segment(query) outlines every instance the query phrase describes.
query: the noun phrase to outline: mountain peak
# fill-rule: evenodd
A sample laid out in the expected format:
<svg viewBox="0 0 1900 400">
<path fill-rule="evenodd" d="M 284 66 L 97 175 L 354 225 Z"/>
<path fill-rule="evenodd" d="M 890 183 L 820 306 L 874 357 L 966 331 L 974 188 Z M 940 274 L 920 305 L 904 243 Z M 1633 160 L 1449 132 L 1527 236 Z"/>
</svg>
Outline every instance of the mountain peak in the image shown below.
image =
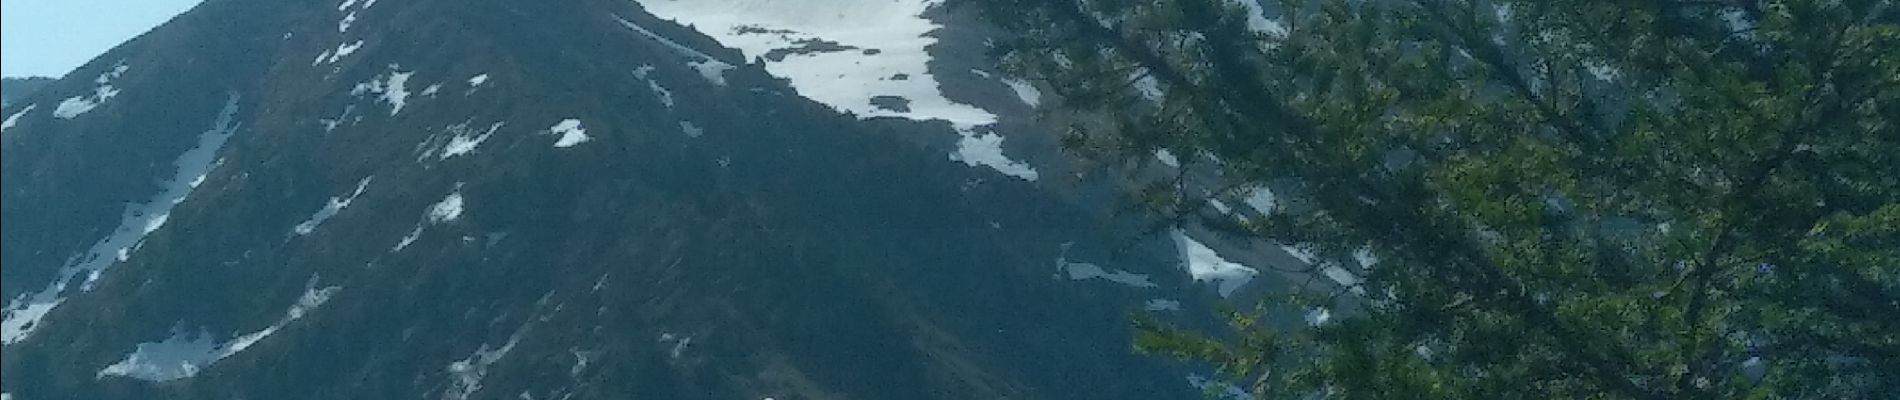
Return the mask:
<svg viewBox="0 0 1900 400">
<path fill-rule="evenodd" d="M 1177 307 L 1202 293 L 1179 268 L 1167 238 L 1141 239 L 1137 228 L 1041 179 L 1060 168 L 1051 137 L 1027 119 L 1026 89 L 983 66 L 981 31 L 930 1 L 839 2 L 818 7 L 754 1 L 433 1 L 247 2 L 211 1 L 10 106 L 0 155 L 6 247 L 4 276 L 6 393 L 24 399 L 195 398 L 1184 398 L 1194 395 L 1174 367 L 1126 352 L 1126 310 L 1160 301 Z"/>
</svg>

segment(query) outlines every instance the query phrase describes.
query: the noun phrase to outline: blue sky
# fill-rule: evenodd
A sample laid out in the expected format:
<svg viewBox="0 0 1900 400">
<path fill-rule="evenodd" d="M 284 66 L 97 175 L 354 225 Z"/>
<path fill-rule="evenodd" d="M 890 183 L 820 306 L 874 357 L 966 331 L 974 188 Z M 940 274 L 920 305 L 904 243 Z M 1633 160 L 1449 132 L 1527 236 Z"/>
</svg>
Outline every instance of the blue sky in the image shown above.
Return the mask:
<svg viewBox="0 0 1900 400">
<path fill-rule="evenodd" d="M 195 5 L 202 0 L 4 0 L 0 5 L 0 76 L 61 76 L 107 50 L 164 22 Z"/>
</svg>

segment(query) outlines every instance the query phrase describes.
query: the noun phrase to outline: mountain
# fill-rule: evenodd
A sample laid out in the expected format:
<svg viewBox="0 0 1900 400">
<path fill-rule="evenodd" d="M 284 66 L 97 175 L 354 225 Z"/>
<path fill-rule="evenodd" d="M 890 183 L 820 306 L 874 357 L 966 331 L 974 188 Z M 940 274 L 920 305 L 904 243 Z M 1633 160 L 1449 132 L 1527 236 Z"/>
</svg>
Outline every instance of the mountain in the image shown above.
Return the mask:
<svg viewBox="0 0 1900 400">
<path fill-rule="evenodd" d="M 42 77 L 7 77 L 0 79 L 0 108 L 10 104 L 16 99 L 27 96 L 41 87 L 54 81 L 54 78 Z"/>
<path fill-rule="evenodd" d="M 1252 281 L 1257 263 L 1284 260 L 1195 230 L 1157 235 L 1115 205 L 1116 181 L 1071 178 L 1088 171 L 1063 159 L 1049 124 L 1033 117 L 1041 94 L 988 65 L 982 24 L 932 1 L 581 0 L 209 1 L 4 108 L 0 137 L 1 296 L 6 298 L 0 388 L 8 399 L 472 399 L 767 398 L 778 399 L 1196 398 L 1190 368 L 1129 352 L 1129 311 L 1198 309 Z"/>
</svg>

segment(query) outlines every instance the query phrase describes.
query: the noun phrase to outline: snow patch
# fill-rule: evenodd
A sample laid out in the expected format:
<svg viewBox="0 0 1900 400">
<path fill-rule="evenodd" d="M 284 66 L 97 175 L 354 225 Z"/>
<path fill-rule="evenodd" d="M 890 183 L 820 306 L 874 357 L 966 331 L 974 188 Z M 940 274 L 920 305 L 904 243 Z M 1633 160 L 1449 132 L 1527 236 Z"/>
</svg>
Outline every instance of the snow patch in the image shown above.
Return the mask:
<svg viewBox="0 0 1900 400">
<path fill-rule="evenodd" d="M 364 41 L 358 40 L 347 44 L 339 44 L 331 58 L 326 63 L 333 63 L 352 54 L 362 47 Z"/>
<path fill-rule="evenodd" d="M 336 11 L 349 11 L 344 16 L 336 22 L 336 33 L 343 34 L 350 32 L 350 28 L 354 27 L 357 20 L 357 13 L 372 6 L 376 6 L 376 0 L 371 0 L 364 2 L 361 8 L 349 9 L 357 5 L 357 0 L 345 0 L 340 4 L 336 4 Z M 324 64 L 335 63 L 357 51 L 357 47 L 363 47 L 363 39 L 351 44 L 338 44 L 335 49 L 325 49 L 310 65 Z"/>
<path fill-rule="evenodd" d="M 340 287 L 332 286 L 319 289 L 314 285 L 316 281 L 314 277 L 296 303 L 292 305 L 278 321 L 262 330 L 241 336 L 232 341 L 227 347 L 227 356 L 241 351 L 282 329 L 290 323 L 302 318 L 328 301 Z"/>
<path fill-rule="evenodd" d="M 1032 108 L 1039 105 L 1043 100 L 1043 92 L 1035 88 L 1035 84 L 1019 78 L 997 78 L 988 72 L 973 69 L 968 71 L 987 80 L 996 80 L 1004 85 L 1009 85 L 1009 91 L 1015 91 L 1017 100 L 1022 100 L 1022 104 L 1027 104 Z"/>
<path fill-rule="evenodd" d="M 1293 245 L 1280 245 L 1281 249 L 1291 256 L 1306 264 L 1312 265 L 1318 263 L 1318 259 L 1317 254 L 1309 250 Z"/>
<path fill-rule="evenodd" d="M 179 155 L 172 164 L 176 169 L 170 177 L 158 182 L 162 190 L 143 203 L 127 205 L 122 213 L 121 223 L 109 235 L 97 242 L 82 254 L 73 256 L 59 271 L 54 281 L 40 291 L 13 298 L 4 309 L 4 320 L 0 322 L 0 343 L 12 344 L 27 337 L 43 317 L 64 300 L 68 282 L 83 273 L 87 276 L 80 289 L 87 292 L 106 269 L 127 258 L 143 241 L 147 234 L 160 228 L 168 219 L 172 208 L 186 199 L 215 166 L 216 154 L 240 126 L 235 120 L 240 97 L 232 93 L 210 129 L 199 135 L 196 146 Z"/>
<path fill-rule="evenodd" d="M 764 60 L 768 73 L 787 79 L 799 95 L 862 118 L 886 117 L 948 121 L 962 138 L 950 159 L 972 166 L 986 166 L 1011 176 L 1034 181 L 1037 175 L 1028 165 L 1005 158 L 1000 150 L 1003 137 L 993 133 L 977 134 L 977 128 L 997 123 L 997 116 L 981 108 L 948 100 L 939 89 L 941 84 L 927 69 L 932 56 L 927 49 L 938 40 L 928 35 L 942 27 L 921 15 L 942 0 L 852 0 L 817 6 L 803 2 L 747 0 L 638 0 L 650 13 L 696 28 L 724 45 L 740 50 L 748 57 Z M 872 99 L 887 96 L 910 100 L 906 107 L 879 107 Z M 888 79 L 901 73 L 907 79 Z"/>
<path fill-rule="evenodd" d="M 727 85 L 724 73 L 736 67 L 721 61 L 705 53 L 684 45 L 658 34 L 639 25 L 618 16 L 613 17 L 624 26 L 649 38 L 673 49 L 681 54 L 696 59 L 692 61 L 688 61 L 688 65 L 695 69 L 707 80 L 720 86 Z"/>
<path fill-rule="evenodd" d="M 202 368 L 215 361 L 213 357 L 219 352 L 220 347 L 209 332 L 201 330 L 186 332 L 175 330 L 171 336 L 163 341 L 138 344 L 135 351 L 116 363 L 108 366 L 97 373 L 96 377 L 121 376 L 156 382 L 168 381 L 193 376 Z"/>
<path fill-rule="evenodd" d="M 391 115 L 396 115 L 404 108 L 409 94 L 405 87 L 405 83 L 413 73 L 392 73 L 385 83 L 385 90 L 382 94 L 382 100 L 392 105 Z"/>
<path fill-rule="evenodd" d="M 1025 104 L 1033 108 L 1039 106 L 1042 94 L 1033 84 L 1026 80 L 1011 78 L 1001 80 L 1004 84 L 1008 85 L 1020 100 Z"/>
<path fill-rule="evenodd" d="M 1258 274 L 1258 270 L 1223 259 L 1212 249 L 1190 237 L 1184 230 L 1176 229 L 1171 233 L 1181 255 L 1183 265 L 1194 280 L 1215 282 L 1218 294 L 1223 297 L 1229 296 L 1236 290 L 1247 283 Z"/>
<path fill-rule="evenodd" d="M 77 96 L 66 99 L 59 103 L 53 114 L 56 118 L 67 119 L 74 118 L 96 108 L 105 97 L 116 96 L 117 92 L 109 87 L 103 87 L 99 89 L 106 91 L 98 92 L 93 97 L 83 96 Z"/>
<path fill-rule="evenodd" d="M 1361 248 L 1354 251 L 1353 256 L 1355 260 L 1363 268 L 1369 268 L 1378 263 L 1379 259 L 1372 251 L 1370 248 Z"/>
<path fill-rule="evenodd" d="M 343 18 L 338 22 L 337 29 L 339 33 L 346 33 L 357 18 L 357 12 L 351 11 Z"/>
<path fill-rule="evenodd" d="M 1738 8 L 1734 7 L 1728 7 L 1721 13 L 1720 17 L 1724 22 L 1731 36 L 1739 39 L 1752 41 L 1755 37 L 1754 23 L 1750 22 L 1745 12 Z"/>
<path fill-rule="evenodd" d="M 415 242 L 420 236 L 424 229 L 424 226 L 418 225 L 410 232 L 400 239 L 398 244 L 392 248 L 392 252 L 399 252 Z"/>
<path fill-rule="evenodd" d="M 1131 78 L 1135 80 L 1133 85 L 1139 95 L 1148 100 L 1153 101 L 1159 101 L 1164 99 L 1165 93 L 1161 86 L 1159 80 L 1145 70 L 1131 72 Z"/>
<path fill-rule="evenodd" d="M 442 149 L 438 159 L 445 160 L 452 157 L 470 153 L 474 151 L 494 134 L 505 123 L 497 122 L 478 135 L 464 123 L 448 127 L 449 132 L 454 134 Z"/>
<path fill-rule="evenodd" d="M 1359 276 L 1335 263 L 1322 261 L 1315 252 L 1295 245 L 1280 245 L 1281 249 L 1304 264 L 1317 266 L 1322 274 L 1342 286 L 1351 288 L 1354 293 L 1363 294 L 1363 288 L 1357 286 L 1360 282 Z M 1363 267 L 1368 267 L 1377 262 L 1377 258 L 1367 249 L 1363 248 L 1354 252 L 1353 257 Z"/>
<path fill-rule="evenodd" d="M 1105 269 L 1092 263 L 1074 262 L 1063 262 L 1058 265 L 1058 270 L 1066 273 L 1069 279 L 1078 281 L 1098 278 L 1136 288 L 1151 288 L 1158 286 L 1151 281 L 1147 275 L 1131 273 L 1126 271 Z"/>
<path fill-rule="evenodd" d="M 293 227 L 292 234 L 297 235 L 308 235 L 324 222 L 333 217 L 349 205 L 366 190 L 367 186 L 374 177 L 364 177 L 356 186 L 354 190 L 346 197 L 331 197 L 324 206 L 307 219 Z"/>
<path fill-rule="evenodd" d="M 1231 215 L 1233 210 L 1232 208 L 1223 201 L 1218 199 L 1210 199 L 1207 200 L 1210 206 L 1214 208 L 1218 212 L 1222 214 Z"/>
<path fill-rule="evenodd" d="M 645 65 L 634 70 L 634 74 L 639 78 L 647 82 L 650 89 L 668 109 L 672 109 L 675 105 L 675 100 L 672 92 L 661 85 L 649 76 L 656 68 L 650 65 Z"/>
<path fill-rule="evenodd" d="M 1039 178 L 1039 173 L 1026 163 L 1009 159 L 1003 152 L 1002 145 L 1003 137 L 992 133 L 976 134 L 966 129 L 958 129 L 962 136 L 959 140 L 957 152 L 949 155 L 950 160 L 962 162 L 970 166 L 986 166 L 1006 175 L 1017 177 L 1032 182 Z"/>
<path fill-rule="evenodd" d="M 672 109 L 676 105 L 672 92 L 662 86 L 658 82 L 651 80 L 647 81 L 650 89 L 657 95 L 659 99 L 668 109 Z"/>
<path fill-rule="evenodd" d="M 1264 0 L 1231 0 L 1247 8 L 1248 18 L 1247 25 L 1249 29 L 1255 32 L 1280 37 L 1284 37 L 1288 32 L 1286 28 L 1278 21 L 1268 19 L 1265 14 L 1266 10 L 1259 2 Z"/>
<path fill-rule="evenodd" d="M 1272 214 L 1277 206 L 1277 199 L 1271 190 L 1264 186 L 1256 186 L 1249 191 L 1247 196 L 1243 201 L 1251 208 L 1263 215 Z"/>
<path fill-rule="evenodd" d="M 97 85 L 90 95 L 75 96 L 62 100 L 53 112 L 54 117 L 62 119 L 72 119 L 90 111 L 106 101 L 117 96 L 121 92 L 110 83 L 129 70 L 129 66 L 121 62 L 111 70 L 98 76 L 94 81 Z"/>
<path fill-rule="evenodd" d="M 11 344 L 23 339 L 31 333 L 41 319 L 64 300 L 57 289 L 49 289 L 28 297 L 24 294 L 11 302 L 5 310 L 4 324 L 0 324 L 0 343 Z M 67 277 L 56 283 L 63 289 L 63 282 L 71 277 Z"/>
<path fill-rule="evenodd" d="M 389 104 L 391 108 L 390 115 L 395 117 L 405 106 L 410 94 L 406 87 L 407 81 L 413 76 L 413 72 L 399 71 L 400 65 L 391 64 L 387 73 L 379 75 L 370 81 L 357 84 L 351 91 L 351 95 L 376 94 L 381 102 Z"/>
<path fill-rule="evenodd" d="M 569 377 L 578 379 L 581 375 L 591 363 L 592 359 L 598 355 L 598 352 L 592 351 L 583 351 L 577 348 L 570 348 L 569 351 L 575 358 L 575 364 L 569 368 Z"/>
<path fill-rule="evenodd" d="M 482 383 L 490 366 L 504 357 L 518 344 L 528 330 L 525 325 L 513 333 L 504 344 L 498 347 L 492 347 L 486 344 L 464 359 L 453 362 L 446 369 L 451 378 L 450 386 L 443 394 L 442 399 L 465 400 L 481 389 Z"/>
<path fill-rule="evenodd" d="M 129 66 L 122 61 L 111 70 L 94 79 L 94 83 L 101 85 L 109 85 L 112 80 L 116 79 L 129 70 Z"/>
<path fill-rule="evenodd" d="M 308 288 L 277 322 L 261 330 L 238 336 L 225 343 L 218 343 L 202 328 L 194 332 L 174 331 L 170 337 L 162 341 L 142 343 L 137 346 L 136 350 L 117 363 L 108 366 L 97 373 L 96 377 L 121 376 L 155 382 L 162 382 L 191 377 L 204 368 L 218 361 L 243 351 L 327 302 L 339 287 L 316 288 L 314 278 Z"/>
<path fill-rule="evenodd" d="M 972 125 L 994 123 L 994 115 L 972 106 L 949 102 L 938 90 L 939 83 L 929 73 L 926 64 L 931 58 L 925 49 L 937 40 L 926 35 L 940 27 L 921 16 L 937 0 L 834 1 L 822 6 L 798 2 L 743 0 L 638 0 L 653 14 L 695 27 L 725 45 L 741 50 L 749 57 L 763 57 L 775 51 L 803 49 L 816 40 L 856 48 L 848 51 L 807 51 L 767 60 L 767 70 L 789 79 L 798 93 L 836 108 L 865 116 L 886 116 L 919 119 L 942 119 Z M 877 95 L 898 96 L 913 100 L 912 112 L 906 113 L 871 107 L 870 98 Z M 911 76 L 905 80 L 885 80 L 899 72 Z"/>
<path fill-rule="evenodd" d="M 355 105 L 347 105 L 343 111 L 336 118 L 325 118 L 319 119 L 319 124 L 322 125 L 326 134 L 332 132 L 338 127 L 346 123 L 354 123 L 360 121 L 360 116 L 354 116 Z"/>
<path fill-rule="evenodd" d="M 362 47 L 363 41 L 360 39 L 350 43 L 338 44 L 334 50 L 327 50 L 319 55 L 313 62 L 312 66 L 334 63 L 352 54 Z"/>
<path fill-rule="evenodd" d="M 1311 326 L 1317 327 L 1325 324 L 1331 320 L 1330 310 L 1322 307 L 1317 307 L 1308 311 L 1304 316 L 1304 320 Z"/>
<path fill-rule="evenodd" d="M 1355 293 L 1363 292 L 1363 289 L 1357 286 L 1360 281 L 1358 277 L 1349 271 L 1334 265 L 1325 265 L 1321 270 L 1328 278 L 1345 287 L 1351 287 Z"/>
<path fill-rule="evenodd" d="M 678 359 L 682 357 L 690 345 L 693 339 L 691 336 L 677 335 L 670 333 L 662 333 L 659 337 L 658 341 L 663 344 L 670 344 L 668 352 L 671 358 Z"/>
<path fill-rule="evenodd" d="M 1056 259 L 1057 277 L 1061 278 L 1065 273 L 1068 279 L 1080 281 L 1098 278 L 1136 288 L 1152 288 L 1157 286 L 1146 275 L 1117 270 L 1106 269 L 1092 263 L 1069 261 L 1066 257 L 1067 244 L 1064 246 L 1064 254 Z"/>
<path fill-rule="evenodd" d="M 1622 75 L 1620 68 L 1613 65 L 1609 65 L 1594 61 L 1587 61 L 1584 63 L 1587 71 L 1600 81 L 1611 82 L 1617 81 Z"/>
<path fill-rule="evenodd" d="M 681 120 L 679 123 L 682 132 L 689 137 L 696 138 L 703 136 L 705 132 L 703 129 L 688 121 Z"/>
<path fill-rule="evenodd" d="M 1092 263 L 1071 261 L 1067 258 L 1069 250 L 1073 243 L 1062 243 L 1059 254 L 1055 261 L 1057 273 L 1056 278 L 1063 278 L 1065 274 L 1068 279 L 1079 281 L 1098 278 L 1136 288 L 1151 288 L 1159 286 L 1149 280 L 1149 276 L 1142 274 L 1137 274 L 1119 270 L 1106 269 Z"/>
<path fill-rule="evenodd" d="M 725 73 L 735 68 L 735 67 L 729 64 L 710 59 L 688 62 L 689 66 L 699 72 L 702 77 L 710 82 L 720 86 L 726 86 L 727 82 L 725 78 Z"/>
<path fill-rule="evenodd" d="M 587 135 L 585 129 L 582 125 L 581 121 L 577 119 L 565 119 L 547 129 L 548 133 L 560 136 L 552 146 L 559 148 L 565 148 L 572 147 L 591 140 L 591 137 Z"/>
<path fill-rule="evenodd" d="M 1154 157 L 1163 164 L 1171 168 L 1179 168 L 1181 165 L 1179 160 L 1169 149 L 1157 149 L 1154 153 Z"/>
<path fill-rule="evenodd" d="M 0 131 L 2 131 L 13 128 L 22 116 L 34 110 L 38 106 L 35 104 L 30 104 L 19 111 L 5 118 L 3 122 L 0 122 Z"/>
<path fill-rule="evenodd" d="M 709 60 L 718 62 L 715 58 L 705 53 L 667 38 L 615 14 L 614 19 L 624 26 L 660 43 L 684 55 L 701 60 Z"/>
<path fill-rule="evenodd" d="M 461 216 L 464 210 L 464 205 L 463 196 L 458 192 L 451 193 L 442 200 L 436 203 L 429 208 L 427 214 L 427 220 L 431 223 L 442 223 L 455 221 Z"/>
<path fill-rule="evenodd" d="M 456 189 L 437 202 L 428 207 L 421 219 L 414 228 L 401 239 L 398 244 L 391 249 L 392 252 L 399 252 L 415 242 L 428 226 L 456 221 L 464 213 L 464 199 L 460 191 L 462 184 L 457 182 Z"/>
</svg>

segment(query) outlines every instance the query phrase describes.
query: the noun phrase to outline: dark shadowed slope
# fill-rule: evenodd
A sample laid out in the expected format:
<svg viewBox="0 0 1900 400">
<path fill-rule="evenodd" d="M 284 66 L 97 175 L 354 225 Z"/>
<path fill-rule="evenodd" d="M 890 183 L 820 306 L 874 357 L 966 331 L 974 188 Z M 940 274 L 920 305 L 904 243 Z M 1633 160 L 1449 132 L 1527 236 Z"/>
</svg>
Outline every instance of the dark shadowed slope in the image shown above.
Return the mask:
<svg viewBox="0 0 1900 400">
<path fill-rule="evenodd" d="M 0 108 L 32 94 L 40 88 L 54 81 L 52 77 L 6 77 L 0 79 Z"/>
</svg>

